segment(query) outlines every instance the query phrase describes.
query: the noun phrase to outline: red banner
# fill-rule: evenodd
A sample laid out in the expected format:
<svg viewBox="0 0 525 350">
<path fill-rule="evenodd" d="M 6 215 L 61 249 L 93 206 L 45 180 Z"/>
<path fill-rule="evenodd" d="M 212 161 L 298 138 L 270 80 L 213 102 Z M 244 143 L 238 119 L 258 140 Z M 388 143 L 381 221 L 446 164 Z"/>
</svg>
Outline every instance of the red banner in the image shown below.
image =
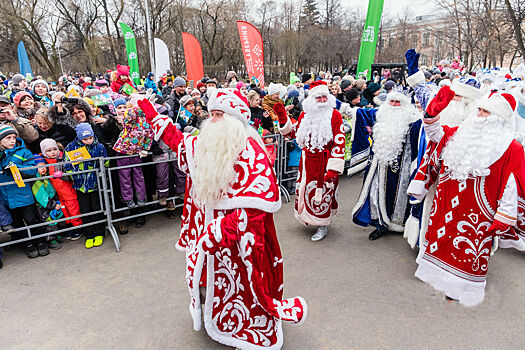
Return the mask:
<svg viewBox="0 0 525 350">
<path fill-rule="evenodd" d="M 259 84 L 261 88 L 264 88 L 264 60 L 263 41 L 260 32 L 250 23 L 242 21 L 237 21 L 237 25 L 245 62 L 246 69 L 251 81 L 254 80 Z"/>
<path fill-rule="evenodd" d="M 188 81 L 193 81 L 196 87 L 197 82 L 204 77 L 203 66 L 203 61 L 201 48 L 200 44 L 196 38 L 192 35 L 188 33 L 183 32 L 182 35 L 185 58 L 186 68 Z"/>
</svg>

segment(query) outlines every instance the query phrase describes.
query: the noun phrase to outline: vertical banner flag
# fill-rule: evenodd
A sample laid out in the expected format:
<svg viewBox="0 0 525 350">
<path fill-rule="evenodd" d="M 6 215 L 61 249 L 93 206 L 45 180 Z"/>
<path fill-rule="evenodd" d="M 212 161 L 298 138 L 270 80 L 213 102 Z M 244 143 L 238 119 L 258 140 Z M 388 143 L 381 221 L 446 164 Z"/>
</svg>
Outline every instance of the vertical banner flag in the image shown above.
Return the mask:
<svg viewBox="0 0 525 350">
<path fill-rule="evenodd" d="M 368 70 L 367 79 L 370 79 L 371 73 L 370 71 L 371 65 L 374 61 L 377 42 L 377 38 L 383 7 L 384 0 L 369 0 L 368 10 L 361 43 L 358 61 L 357 71 L 357 75 L 364 75 L 365 70 Z"/>
<path fill-rule="evenodd" d="M 136 86 L 140 85 L 140 78 L 139 71 L 138 58 L 136 46 L 136 42 L 134 34 L 130 27 L 126 23 L 119 22 L 125 40 L 125 44 L 128 60 L 128 64 L 130 67 L 130 76 L 132 80 Z"/>
<path fill-rule="evenodd" d="M 18 52 L 19 68 L 20 74 L 21 74 L 27 77 L 28 72 L 32 77 L 32 72 L 30 64 L 26 50 L 23 42 L 21 40 L 18 45 L 17 54 Z"/>
<path fill-rule="evenodd" d="M 166 44 L 160 39 L 154 38 L 155 65 L 155 77 L 156 81 L 160 80 L 163 74 L 170 70 L 170 61 L 168 48 Z"/>
<path fill-rule="evenodd" d="M 237 21 L 237 25 L 245 62 L 246 69 L 250 79 L 250 81 L 260 85 L 263 90 L 264 87 L 264 60 L 263 41 L 260 32 L 250 23 L 243 21 Z"/>
<path fill-rule="evenodd" d="M 201 48 L 199 41 L 192 35 L 188 33 L 183 32 L 182 35 L 184 51 L 186 67 L 187 77 L 188 81 L 192 81 L 197 82 L 204 77 L 203 66 L 203 60 Z"/>
</svg>

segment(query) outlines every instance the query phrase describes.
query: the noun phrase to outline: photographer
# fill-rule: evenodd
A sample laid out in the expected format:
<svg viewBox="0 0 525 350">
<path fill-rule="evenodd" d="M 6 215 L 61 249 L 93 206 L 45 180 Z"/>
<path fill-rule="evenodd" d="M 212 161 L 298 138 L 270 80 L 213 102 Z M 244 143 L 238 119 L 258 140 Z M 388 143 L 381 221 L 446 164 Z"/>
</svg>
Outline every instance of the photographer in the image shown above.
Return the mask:
<svg viewBox="0 0 525 350">
<path fill-rule="evenodd" d="M 9 98 L 4 96 L 0 96 L 0 126 L 8 125 L 15 129 L 18 137 L 19 137 L 28 145 L 38 139 L 38 133 L 30 121 L 24 118 L 18 117 L 15 113 L 14 109 L 11 104 Z"/>
</svg>

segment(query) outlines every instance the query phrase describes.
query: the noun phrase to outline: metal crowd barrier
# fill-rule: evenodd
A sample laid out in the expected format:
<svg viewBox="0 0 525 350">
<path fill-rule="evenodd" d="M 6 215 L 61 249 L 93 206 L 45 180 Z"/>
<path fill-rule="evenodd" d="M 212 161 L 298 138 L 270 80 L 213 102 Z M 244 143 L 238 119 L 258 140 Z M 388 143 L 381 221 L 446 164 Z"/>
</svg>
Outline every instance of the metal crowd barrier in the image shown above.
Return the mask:
<svg viewBox="0 0 525 350">
<path fill-rule="evenodd" d="M 98 183 L 97 190 L 100 203 L 100 210 L 75 216 L 65 217 L 55 220 L 47 221 L 14 229 L 9 234 L 18 232 L 27 231 L 27 237 L 4 242 L 0 242 L 0 248 L 6 246 L 16 244 L 35 239 L 53 236 L 58 234 L 91 226 L 100 224 L 107 223 L 107 220 L 99 220 L 85 224 L 65 228 L 34 235 L 31 231 L 37 228 L 53 225 L 78 218 L 82 218 L 98 214 L 109 215 L 109 203 L 108 198 L 102 190 L 106 186 L 104 166 L 105 160 L 102 157 L 89 159 L 89 161 L 99 161 L 99 169 L 92 169 L 74 172 L 63 173 L 63 177 L 89 173 L 94 172 L 97 174 L 97 179 Z M 24 169 L 33 169 L 55 167 L 73 163 L 77 163 L 80 161 L 68 161 L 40 166 L 24 167 Z M 51 179 L 54 176 L 42 176 L 40 177 L 35 177 L 22 180 L 26 186 L 32 187 L 33 183 L 39 180 Z M 111 233 L 115 243 L 118 252 L 120 248 L 119 238 Z M 0 187 L 16 184 L 15 181 L 0 183 Z"/>
<path fill-rule="evenodd" d="M 125 215 L 117 215 L 121 213 L 127 214 L 130 209 L 125 206 L 118 207 L 120 188 L 114 188 L 119 185 L 114 183 L 112 173 L 121 169 L 176 162 L 176 159 L 171 152 L 168 159 L 156 161 L 144 161 L 140 163 L 130 165 L 105 167 L 106 162 L 129 157 L 137 157 L 139 155 L 92 158 L 84 161 L 99 161 L 99 169 L 92 169 L 75 172 L 63 172 L 63 177 L 93 172 L 97 174 L 98 185 L 97 190 L 100 203 L 100 210 L 75 216 L 67 217 L 14 229 L 9 234 L 26 231 L 28 237 L 6 241 L 0 241 L 0 248 L 40 238 L 58 235 L 65 232 L 76 230 L 81 230 L 87 227 L 104 223 L 114 242 L 116 251 L 120 251 L 121 245 L 115 224 L 142 216 L 150 215 L 165 211 L 166 207 L 156 208 L 157 200 L 153 200 L 146 203 L 143 211 L 135 214 Z M 262 138 L 274 140 L 265 146 L 272 148 L 275 159 L 274 166 L 280 191 L 285 202 L 290 202 L 290 194 L 284 185 L 285 182 L 295 181 L 297 170 L 287 170 L 288 155 L 287 146 L 291 141 L 286 139 L 280 134 L 271 134 Z M 46 226 L 54 225 L 77 218 L 82 218 L 99 214 L 105 215 L 105 219 L 79 225 L 63 228 L 39 234 L 34 234 L 34 229 Z M 73 163 L 85 162 L 78 160 L 23 168 L 32 169 L 55 167 Z M 54 178 L 52 176 L 42 176 L 22 180 L 27 186 L 31 187 L 35 181 Z M 183 200 L 176 196 L 166 198 L 173 201 L 175 209 L 183 207 Z M 1 183 L 0 187 L 16 184 L 14 180 L 10 182 Z"/>
</svg>

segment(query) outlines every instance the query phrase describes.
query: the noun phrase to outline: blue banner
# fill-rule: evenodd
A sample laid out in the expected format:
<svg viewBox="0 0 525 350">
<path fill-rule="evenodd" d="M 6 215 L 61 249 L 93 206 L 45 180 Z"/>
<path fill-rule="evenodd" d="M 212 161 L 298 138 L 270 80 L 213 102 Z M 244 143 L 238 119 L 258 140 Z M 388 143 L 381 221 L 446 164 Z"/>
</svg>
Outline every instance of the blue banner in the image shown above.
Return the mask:
<svg viewBox="0 0 525 350">
<path fill-rule="evenodd" d="M 17 53 L 18 51 L 19 69 L 21 75 L 27 76 L 28 72 L 31 76 L 33 76 L 32 71 L 28 57 L 24 44 L 21 40 L 18 45 L 18 48 Z"/>
</svg>

